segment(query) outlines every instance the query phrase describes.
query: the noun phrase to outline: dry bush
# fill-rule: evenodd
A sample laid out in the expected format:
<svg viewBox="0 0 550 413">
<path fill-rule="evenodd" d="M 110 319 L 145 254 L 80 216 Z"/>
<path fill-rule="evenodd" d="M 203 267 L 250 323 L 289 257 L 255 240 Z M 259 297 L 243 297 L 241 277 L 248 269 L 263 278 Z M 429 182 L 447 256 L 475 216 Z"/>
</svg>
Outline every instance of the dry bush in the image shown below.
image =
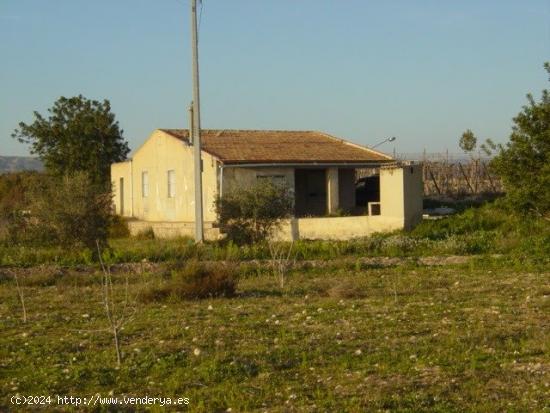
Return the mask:
<svg viewBox="0 0 550 413">
<path fill-rule="evenodd" d="M 22 172 L 16 172 L 0 174 L 0 243 L 4 243 L 10 245 L 26 242 L 29 236 L 28 231 L 29 224 L 28 220 L 29 198 L 29 193 L 32 188 L 38 185 L 45 179 L 45 175 L 37 172 L 24 171 Z"/>
<path fill-rule="evenodd" d="M 186 299 L 200 299 L 212 297 L 232 297 L 235 293 L 238 276 L 236 268 L 230 265 L 225 265 L 218 263 L 210 265 L 206 265 L 195 260 L 187 262 L 181 269 L 176 269 L 172 271 L 171 278 L 166 282 L 154 284 L 142 292 L 140 296 L 142 300 L 147 302 L 156 301 L 163 301 L 167 299 L 173 299 L 177 300 Z"/>
<path fill-rule="evenodd" d="M 285 243 L 268 241 L 268 245 L 270 253 L 271 259 L 271 264 L 274 274 L 278 280 L 281 290 L 285 285 L 285 280 L 286 276 L 289 271 L 296 263 L 296 259 L 291 258 L 294 242 L 290 243 L 287 251 Z"/>
<path fill-rule="evenodd" d="M 129 278 L 127 273 L 125 276 L 125 282 L 123 298 L 121 301 L 117 299 L 113 285 L 113 279 L 110 266 L 105 264 L 102 258 L 102 254 L 99 241 L 96 240 L 96 245 L 103 276 L 101 281 L 102 285 L 102 300 L 109 326 L 106 330 L 112 332 L 117 362 L 117 366 L 120 366 L 122 362 L 122 355 L 120 341 L 120 333 L 126 324 L 130 321 L 137 310 L 135 296 L 131 297 L 129 293 Z"/>
<path fill-rule="evenodd" d="M 6 273 L 10 275 L 13 280 L 14 280 L 17 293 L 21 305 L 22 315 L 22 319 L 23 323 L 27 323 L 27 309 L 25 303 L 25 296 L 23 286 L 22 286 L 17 273 L 16 271 L 12 271 L 8 270 Z"/>
<path fill-rule="evenodd" d="M 135 239 L 140 240 L 151 240 L 155 239 L 155 235 L 154 231 L 152 227 L 148 227 L 141 230 L 134 236 Z"/>
</svg>

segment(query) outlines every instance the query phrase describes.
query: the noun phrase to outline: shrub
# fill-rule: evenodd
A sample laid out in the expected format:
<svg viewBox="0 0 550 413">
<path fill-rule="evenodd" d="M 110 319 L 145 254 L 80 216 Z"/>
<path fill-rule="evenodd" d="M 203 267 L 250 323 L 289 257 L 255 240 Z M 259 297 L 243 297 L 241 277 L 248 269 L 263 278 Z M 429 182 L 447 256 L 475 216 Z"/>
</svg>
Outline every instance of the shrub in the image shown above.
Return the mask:
<svg viewBox="0 0 550 413">
<path fill-rule="evenodd" d="M 505 210 L 501 207 L 500 202 L 495 202 L 485 205 L 479 208 L 470 208 L 459 214 L 433 221 L 424 221 L 411 232 L 411 235 L 416 238 L 427 238 L 431 240 L 441 240 L 453 235 L 457 235 L 471 233 L 478 231 L 491 231 L 497 229 L 510 219 Z"/>
<path fill-rule="evenodd" d="M 26 213 L 18 208 L 13 210 L 6 210 L 0 211 L 0 240 L 5 244 L 19 244 L 26 241 L 28 238 L 28 221 Z"/>
<path fill-rule="evenodd" d="M 95 251 L 96 240 L 102 245 L 106 245 L 109 225 L 112 218 L 111 205 L 112 207 L 111 192 L 103 189 L 101 185 L 94 185 L 85 172 L 78 172 L 70 177 L 57 178 L 51 177 L 31 189 L 29 207 L 34 241 L 41 244 L 52 244 L 74 249 L 84 247 Z"/>
<path fill-rule="evenodd" d="M 109 238 L 116 239 L 122 238 L 126 238 L 130 236 L 130 232 L 127 223 L 125 219 L 117 215 L 113 216 L 109 227 L 108 234 Z"/>
<path fill-rule="evenodd" d="M 15 173 L 0 174 L 0 241 L 11 245 L 23 243 L 27 241 L 29 237 L 29 222 L 28 218 L 29 198 L 29 193 L 31 188 L 37 186 L 41 180 L 45 179 L 45 175 L 37 172 L 19 172 Z"/>
<path fill-rule="evenodd" d="M 191 260 L 181 268 L 173 270 L 169 280 L 160 285 L 154 285 L 144 292 L 141 298 L 145 301 L 162 301 L 169 298 L 177 300 L 186 299 L 200 299 L 212 297 L 230 297 L 235 294 L 237 279 L 237 271 L 235 267 L 218 263 L 210 265 L 207 265 L 196 260 Z"/>
<path fill-rule="evenodd" d="M 135 236 L 136 239 L 143 240 L 151 240 L 155 239 L 155 235 L 154 231 L 152 227 L 148 227 L 138 232 Z"/>
<path fill-rule="evenodd" d="M 228 239 L 240 245 L 254 243 L 264 240 L 271 235 L 279 225 L 281 219 L 289 217 L 293 210 L 293 196 L 287 187 L 278 185 L 266 180 L 261 180 L 247 188 L 241 188 L 231 191 L 215 201 L 215 206 L 221 228 L 227 235 Z"/>
</svg>

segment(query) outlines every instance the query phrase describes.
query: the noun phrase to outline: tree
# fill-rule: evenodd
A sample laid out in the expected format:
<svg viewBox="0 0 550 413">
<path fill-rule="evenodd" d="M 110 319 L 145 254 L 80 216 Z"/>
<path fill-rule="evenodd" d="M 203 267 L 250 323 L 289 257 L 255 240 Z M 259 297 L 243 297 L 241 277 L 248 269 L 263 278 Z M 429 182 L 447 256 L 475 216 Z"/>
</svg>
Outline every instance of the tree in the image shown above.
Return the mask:
<svg viewBox="0 0 550 413">
<path fill-rule="evenodd" d="M 550 220 L 550 94 L 549 90 L 543 90 L 541 99 L 538 103 L 531 94 L 527 95 L 528 104 L 524 106 L 521 112 L 513 119 L 514 123 L 509 142 L 502 146 L 491 164 L 494 171 L 502 178 L 507 198 L 516 210 L 536 214 Z M 550 77 L 550 65 L 547 61 L 544 66 Z"/>
<path fill-rule="evenodd" d="M 125 285 L 124 294 L 122 302 L 118 302 L 113 285 L 113 279 L 110 267 L 103 261 L 101 248 L 99 242 L 96 241 L 97 254 L 103 274 L 102 281 L 102 300 L 109 326 L 106 330 L 112 333 L 118 367 L 122 362 L 122 354 L 120 342 L 120 333 L 123 329 L 125 325 L 133 316 L 136 311 L 136 307 L 131 305 L 136 301 L 134 296 L 132 300 L 129 293 L 129 278 L 127 272 L 125 275 Z"/>
<path fill-rule="evenodd" d="M 293 199 L 292 195 L 287 187 L 275 184 L 265 178 L 248 187 L 242 188 L 231 191 L 215 201 L 215 205 L 221 229 L 226 233 L 228 238 L 238 244 L 253 243 L 267 239 L 279 225 L 281 220 L 290 216 L 293 209 Z"/>
<path fill-rule="evenodd" d="M 499 146 L 492 139 L 488 138 L 487 138 L 484 143 L 480 145 L 480 149 L 484 152 L 486 156 L 491 156 L 498 150 Z"/>
<path fill-rule="evenodd" d="M 60 97 L 48 111 L 49 115 L 45 117 L 35 111 L 33 123 L 27 124 L 21 121 L 11 137 L 31 146 L 31 154 L 37 154 L 42 159 L 48 172 L 61 176 L 78 171 L 83 171 L 87 173 L 94 184 L 106 185 L 109 181 L 111 163 L 124 160 L 129 152 L 129 146 L 122 136 L 123 132 L 111 111 L 110 101 L 106 100 L 102 102 L 90 100 L 80 95 L 72 98 Z"/>
<path fill-rule="evenodd" d="M 59 179 L 51 177 L 32 189 L 30 195 L 29 211 L 33 228 L 34 242 L 42 244 L 53 244 L 76 249 L 84 247 L 94 252 L 99 244 L 101 248 L 106 245 L 108 230 L 112 217 L 112 200 L 110 191 L 105 191 L 104 186 L 98 184 L 94 184 L 85 172 L 77 172 L 72 177 L 66 176 Z"/>
<path fill-rule="evenodd" d="M 474 134 L 470 129 L 467 129 L 462 135 L 459 142 L 459 145 L 462 150 L 467 153 L 471 153 L 475 148 L 477 143 L 477 139 Z"/>
</svg>

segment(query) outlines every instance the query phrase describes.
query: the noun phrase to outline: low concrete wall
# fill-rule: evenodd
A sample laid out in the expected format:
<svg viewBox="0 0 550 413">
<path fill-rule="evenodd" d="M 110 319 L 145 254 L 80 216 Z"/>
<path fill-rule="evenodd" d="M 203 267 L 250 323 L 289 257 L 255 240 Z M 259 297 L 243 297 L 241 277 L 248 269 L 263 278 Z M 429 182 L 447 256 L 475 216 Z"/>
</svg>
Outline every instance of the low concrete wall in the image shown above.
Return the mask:
<svg viewBox="0 0 550 413">
<path fill-rule="evenodd" d="M 368 236 L 377 232 L 387 232 L 404 228 L 404 220 L 399 218 L 395 218 L 380 216 L 352 216 L 348 217 L 328 217 L 306 218 L 293 219 L 285 221 L 276 235 L 276 238 L 281 240 L 316 239 L 346 240 Z"/>
<path fill-rule="evenodd" d="M 346 240 L 368 236 L 378 232 L 387 232 L 404 228 L 404 219 L 379 216 L 351 216 L 347 217 L 326 217 L 304 218 L 285 220 L 274 237 L 279 240 L 318 239 Z M 152 229 L 156 238 L 194 237 L 194 222 L 152 222 L 136 220 L 129 220 L 128 225 L 131 235 L 136 235 Z M 218 228 L 213 227 L 211 221 L 204 224 L 204 235 L 206 240 L 216 240 L 223 237 Z"/>
<path fill-rule="evenodd" d="M 189 237 L 194 238 L 195 234 L 194 222 L 153 222 L 137 220 L 131 220 L 127 222 L 130 234 L 134 236 L 152 229 L 156 238 L 166 238 Z M 204 223 L 204 238 L 207 240 L 216 240 L 222 237 L 218 228 L 214 228 L 211 223 Z"/>
</svg>

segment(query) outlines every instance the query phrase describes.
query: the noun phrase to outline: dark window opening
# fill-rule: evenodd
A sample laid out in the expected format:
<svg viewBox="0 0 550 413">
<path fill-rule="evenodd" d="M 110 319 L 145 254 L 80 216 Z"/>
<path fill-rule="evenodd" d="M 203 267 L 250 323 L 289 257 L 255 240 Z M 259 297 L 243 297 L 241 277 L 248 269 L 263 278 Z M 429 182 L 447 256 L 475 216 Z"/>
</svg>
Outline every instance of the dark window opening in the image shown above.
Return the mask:
<svg viewBox="0 0 550 413">
<path fill-rule="evenodd" d="M 378 174 L 358 179 L 356 183 L 356 206 L 361 207 L 367 207 L 369 202 L 380 202 L 380 178 Z"/>
<path fill-rule="evenodd" d="M 326 215 L 327 209 L 326 169 L 295 169 L 295 217 L 321 216 Z"/>
<path fill-rule="evenodd" d="M 285 175 L 257 175 L 256 177 L 258 181 L 269 181 L 273 184 L 277 186 L 285 187 L 289 184 L 287 184 L 287 180 Z"/>
<path fill-rule="evenodd" d="M 380 215 L 381 215 L 381 207 L 379 202 L 371 202 L 367 205 L 369 205 L 369 215 L 373 216 Z"/>
</svg>

